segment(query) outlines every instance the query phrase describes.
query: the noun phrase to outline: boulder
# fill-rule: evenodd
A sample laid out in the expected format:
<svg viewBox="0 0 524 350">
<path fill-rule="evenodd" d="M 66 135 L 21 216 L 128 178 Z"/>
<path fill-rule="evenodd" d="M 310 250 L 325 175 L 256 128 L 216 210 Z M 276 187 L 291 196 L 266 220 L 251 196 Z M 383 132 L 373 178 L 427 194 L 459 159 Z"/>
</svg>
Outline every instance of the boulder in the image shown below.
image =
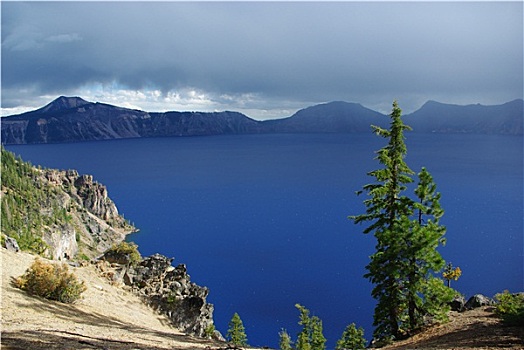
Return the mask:
<svg viewBox="0 0 524 350">
<path fill-rule="evenodd" d="M 456 311 L 460 312 L 464 311 L 464 307 L 466 303 L 465 297 L 458 295 L 453 298 L 453 299 L 449 304 L 451 308 L 452 311 Z"/>
<path fill-rule="evenodd" d="M 481 294 L 476 294 L 468 299 L 468 300 L 464 306 L 464 310 L 468 310 L 484 306 L 487 306 L 494 305 L 494 300 Z"/>
<path fill-rule="evenodd" d="M 116 250 L 108 250 L 102 255 L 101 259 L 106 261 L 112 264 L 127 265 L 131 264 L 131 258 L 130 254 L 126 253 L 117 252 Z"/>
<path fill-rule="evenodd" d="M 223 336 L 218 330 L 214 330 L 212 335 L 211 337 L 212 339 L 217 341 L 226 342 L 226 340 Z"/>
<path fill-rule="evenodd" d="M 7 250 L 14 252 L 19 252 L 20 250 L 19 246 L 16 240 L 16 239 L 13 238 L 8 236 L 5 236 L 5 240 L 4 245 Z"/>
<path fill-rule="evenodd" d="M 138 281 L 143 280 L 151 280 L 157 278 L 159 278 L 166 273 L 167 270 L 170 269 L 171 265 L 175 258 L 169 258 L 160 254 L 154 254 L 154 255 L 144 258 L 139 264 L 136 269 L 136 278 Z"/>
</svg>

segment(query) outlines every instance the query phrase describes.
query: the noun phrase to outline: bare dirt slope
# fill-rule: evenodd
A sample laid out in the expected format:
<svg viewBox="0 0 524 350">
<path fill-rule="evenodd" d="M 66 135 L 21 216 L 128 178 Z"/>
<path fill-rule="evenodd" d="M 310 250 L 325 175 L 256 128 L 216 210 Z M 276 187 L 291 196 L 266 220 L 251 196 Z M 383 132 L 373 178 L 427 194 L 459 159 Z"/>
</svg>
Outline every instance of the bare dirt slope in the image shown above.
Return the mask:
<svg viewBox="0 0 524 350">
<path fill-rule="evenodd" d="M 148 350 L 179 349 L 224 348 L 226 344 L 188 336 L 169 326 L 169 320 L 150 309 L 134 295 L 120 288 L 113 286 L 106 280 L 100 277 L 92 266 L 71 269 L 77 276 L 86 283 L 88 289 L 83 295 L 83 299 L 71 305 L 64 304 L 32 296 L 12 286 L 12 279 L 23 274 L 36 257 L 25 253 L 12 253 L 0 247 L 2 258 L 1 316 L 2 320 L 1 331 L 1 349 L 34 350 L 70 349 L 72 350 L 95 349 L 128 350 L 133 349 Z"/>
<path fill-rule="evenodd" d="M 413 349 L 424 350 L 444 350 L 459 349 L 463 350 L 478 349 L 488 350 L 511 349 L 524 349 L 524 327 L 508 327 L 502 324 L 500 320 L 494 313 L 494 307 L 482 307 L 460 313 L 456 312 L 450 312 L 450 322 L 429 329 L 408 339 L 383 348 L 385 350 L 409 350 Z"/>
</svg>

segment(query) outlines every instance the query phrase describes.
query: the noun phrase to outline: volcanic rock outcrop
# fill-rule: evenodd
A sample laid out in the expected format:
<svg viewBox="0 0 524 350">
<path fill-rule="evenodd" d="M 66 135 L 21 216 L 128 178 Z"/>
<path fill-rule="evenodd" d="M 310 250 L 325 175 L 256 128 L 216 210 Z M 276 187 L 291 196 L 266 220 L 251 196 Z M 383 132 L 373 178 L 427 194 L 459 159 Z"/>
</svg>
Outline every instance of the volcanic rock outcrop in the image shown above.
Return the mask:
<svg viewBox="0 0 524 350">
<path fill-rule="evenodd" d="M 190 281 L 190 277 L 185 264 L 180 264 L 175 267 L 171 266 L 174 258 L 169 258 L 159 254 L 144 258 L 134 266 L 125 254 L 120 255 L 112 251 L 105 253 L 97 263 L 98 269 L 115 283 L 124 285 L 142 298 L 144 302 L 159 312 L 168 316 L 174 326 L 186 333 L 202 337 L 209 336 L 220 339 L 220 334 L 213 329 L 213 316 L 214 306 L 206 301 L 209 292 L 208 288 L 200 286 Z"/>
</svg>

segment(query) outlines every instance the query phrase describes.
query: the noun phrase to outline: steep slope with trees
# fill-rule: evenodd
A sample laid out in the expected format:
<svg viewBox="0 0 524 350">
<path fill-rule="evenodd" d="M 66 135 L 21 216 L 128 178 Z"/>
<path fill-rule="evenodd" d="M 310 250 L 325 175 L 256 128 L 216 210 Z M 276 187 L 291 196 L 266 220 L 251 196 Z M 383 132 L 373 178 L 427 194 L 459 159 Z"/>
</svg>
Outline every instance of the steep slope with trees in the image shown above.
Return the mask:
<svg viewBox="0 0 524 350">
<path fill-rule="evenodd" d="M 79 174 L 74 170 L 63 171 L 36 167 L 2 148 L 1 153 L 2 176 L 1 181 L 1 222 L 2 240 L 5 235 L 15 240 L 21 249 L 55 259 L 89 259 L 102 253 L 114 244 L 123 240 L 127 234 L 132 232 L 136 229 L 120 215 L 114 203 L 108 196 L 106 187 L 93 180 L 92 176 Z"/>
</svg>

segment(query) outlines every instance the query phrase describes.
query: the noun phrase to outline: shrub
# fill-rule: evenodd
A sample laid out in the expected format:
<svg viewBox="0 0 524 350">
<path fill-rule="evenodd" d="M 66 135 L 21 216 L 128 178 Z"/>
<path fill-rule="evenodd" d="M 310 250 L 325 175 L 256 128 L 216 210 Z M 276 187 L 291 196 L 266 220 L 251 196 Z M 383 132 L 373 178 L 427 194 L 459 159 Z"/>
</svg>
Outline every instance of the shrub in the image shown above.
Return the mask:
<svg viewBox="0 0 524 350">
<path fill-rule="evenodd" d="M 118 255 L 124 255 L 128 256 L 130 264 L 134 266 L 138 264 L 142 259 L 140 254 L 138 250 L 138 246 L 135 243 L 123 241 L 114 245 L 110 248 L 108 252 L 112 252 Z"/>
<path fill-rule="evenodd" d="M 502 319 L 504 323 L 514 326 L 524 326 L 524 293 L 511 294 L 507 289 L 502 293 L 496 294 L 495 297 L 497 301 L 496 310 L 497 315 Z"/>
<path fill-rule="evenodd" d="M 212 323 L 210 323 L 205 329 L 204 333 L 206 338 L 213 338 L 215 334 L 216 328 L 214 324 Z"/>
<path fill-rule="evenodd" d="M 67 265 L 63 264 L 57 264 L 47 263 L 37 258 L 24 274 L 15 280 L 15 286 L 33 295 L 37 295 L 52 300 L 56 300 L 65 303 L 72 303 L 77 300 L 86 289 L 85 284 L 77 279 L 75 275 L 69 272 Z"/>
<path fill-rule="evenodd" d="M 422 287 L 425 295 L 421 308 L 427 318 L 433 322 L 442 323 L 449 321 L 448 314 L 451 308 L 450 303 L 457 294 L 455 290 L 449 287 L 445 286 L 443 281 L 439 278 L 435 277 L 431 277 L 427 279 Z"/>
</svg>

